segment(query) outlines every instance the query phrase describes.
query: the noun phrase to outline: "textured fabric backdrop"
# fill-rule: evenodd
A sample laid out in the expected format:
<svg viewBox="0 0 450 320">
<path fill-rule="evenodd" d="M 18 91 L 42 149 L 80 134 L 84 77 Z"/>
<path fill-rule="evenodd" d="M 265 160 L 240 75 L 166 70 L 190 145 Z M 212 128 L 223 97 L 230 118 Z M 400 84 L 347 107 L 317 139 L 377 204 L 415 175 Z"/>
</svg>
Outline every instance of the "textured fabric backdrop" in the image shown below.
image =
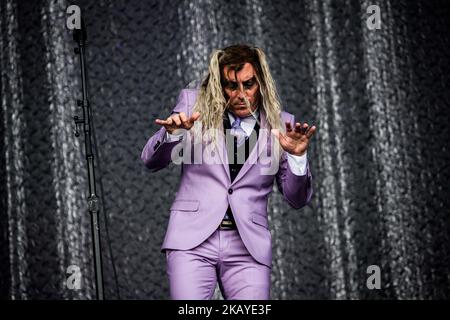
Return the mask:
<svg viewBox="0 0 450 320">
<path fill-rule="evenodd" d="M 0 0 L 0 27 L 1 110 L 0 117 L 0 297 L 11 299 L 95 299 L 90 223 L 86 202 L 87 180 L 83 138 L 74 138 L 72 117 L 81 112 L 74 104 L 80 97 L 80 73 L 71 33 L 66 29 L 66 6 L 78 3 L 84 14 L 88 31 L 87 63 L 96 140 L 97 181 L 103 196 L 101 218 L 106 297 L 112 299 L 164 299 L 169 298 L 164 256 L 159 252 L 180 173 L 176 165 L 152 175 L 140 162 L 140 153 L 147 139 L 158 129 L 152 120 L 169 115 L 181 88 L 202 77 L 213 49 L 244 42 L 260 46 L 267 54 L 285 109 L 319 128 L 308 154 L 314 178 L 315 197 L 310 205 L 298 211 L 289 208 L 275 188 L 269 202 L 270 227 L 273 237 L 274 262 L 271 295 L 273 299 L 450 299 L 450 198 L 449 193 L 450 83 L 450 3 L 446 1 L 366 0 L 238 1 L 48 1 Z M 366 285 L 369 265 L 378 265 L 381 271 L 381 290 L 369 290 Z M 381 30 L 369 30 L 367 8 L 374 4 L 381 8 Z M 81 272 L 81 290 L 67 288 L 67 267 L 77 265 Z"/>
</svg>

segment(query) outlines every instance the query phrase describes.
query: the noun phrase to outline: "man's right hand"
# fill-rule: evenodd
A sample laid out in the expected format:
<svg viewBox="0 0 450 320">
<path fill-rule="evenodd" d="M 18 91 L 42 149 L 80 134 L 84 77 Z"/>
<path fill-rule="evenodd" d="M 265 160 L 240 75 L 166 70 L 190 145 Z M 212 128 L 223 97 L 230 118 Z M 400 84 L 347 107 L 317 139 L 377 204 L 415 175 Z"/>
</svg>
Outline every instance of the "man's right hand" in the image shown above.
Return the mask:
<svg viewBox="0 0 450 320">
<path fill-rule="evenodd" d="M 175 113 L 170 116 L 165 120 L 156 119 L 155 122 L 160 125 L 164 126 L 166 130 L 169 134 L 172 134 L 175 130 L 180 129 L 184 129 L 189 130 L 193 127 L 194 123 L 194 122 L 198 120 L 200 116 L 200 112 L 195 112 L 189 119 L 183 111 L 179 113 Z"/>
</svg>

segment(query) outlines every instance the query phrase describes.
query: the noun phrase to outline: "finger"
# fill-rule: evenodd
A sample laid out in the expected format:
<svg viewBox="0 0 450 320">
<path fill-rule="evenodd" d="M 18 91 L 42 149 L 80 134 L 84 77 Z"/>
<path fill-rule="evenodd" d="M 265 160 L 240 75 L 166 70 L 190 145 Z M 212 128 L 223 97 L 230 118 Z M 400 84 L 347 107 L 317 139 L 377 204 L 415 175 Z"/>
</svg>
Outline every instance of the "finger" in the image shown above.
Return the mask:
<svg viewBox="0 0 450 320">
<path fill-rule="evenodd" d="M 313 126 L 307 131 L 306 136 L 309 138 L 311 138 L 316 131 L 317 130 L 316 126 Z"/>
<path fill-rule="evenodd" d="M 184 127 L 187 128 L 191 125 L 190 124 L 189 120 L 184 112 L 180 112 L 179 117 Z"/>
<path fill-rule="evenodd" d="M 191 119 L 189 119 L 191 123 L 192 123 L 198 120 L 200 116 L 200 112 L 196 112 L 189 118 Z"/>
<path fill-rule="evenodd" d="M 168 125 L 167 120 L 156 119 L 155 122 L 160 125 L 164 126 Z"/>
<path fill-rule="evenodd" d="M 299 132 L 303 133 L 301 134 L 306 134 L 307 130 L 308 130 L 309 126 L 307 123 L 302 124 L 304 125 L 299 126 Z"/>
<path fill-rule="evenodd" d="M 306 123 L 302 125 L 301 123 L 296 123 L 295 130 L 296 133 L 305 134 L 308 128 L 308 124 L 306 124 Z"/>
<path fill-rule="evenodd" d="M 285 122 L 286 126 L 286 131 L 288 132 L 292 131 L 292 126 L 290 122 Z"/>
<path fill-rule="evenodd" d="M 156 119 L 155 122 L 156 124 L 161 125 L 165 125 L 166 123 L 166 121 L 164 120 Z"/>
<path fill-rule="evenodd" d="M 181 126 L 181 122 L 179 114 L 174 114 L 176 115 L 172 115 L 171 117 L 174 122 L 178 128 L 179 127 Z"/>
</svg>

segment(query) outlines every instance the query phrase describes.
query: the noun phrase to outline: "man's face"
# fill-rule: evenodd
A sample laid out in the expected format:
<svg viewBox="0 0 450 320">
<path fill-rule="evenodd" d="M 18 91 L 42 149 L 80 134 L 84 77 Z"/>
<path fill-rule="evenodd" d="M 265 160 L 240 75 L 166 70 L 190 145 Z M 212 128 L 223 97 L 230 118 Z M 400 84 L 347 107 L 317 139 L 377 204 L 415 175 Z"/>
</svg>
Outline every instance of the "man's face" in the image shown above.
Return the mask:
<svg viewBox="0 0 450 320">
<path fill-rule="evenodd" d="M 247 101 L 252 111 L 256 110 L 259 97 L 259 86 L 256 79 L 256 74 L 253 66 L 249 63 L 245 63 L 242 69 L 236 72 L 228 66 L 224 66 L 223 72 L 225 79 L 224 90 L 229 109 L 234 115 L 241 117 L 245 117 L 251 114 L 247 106 L 246 101 Z"/>
</svg>

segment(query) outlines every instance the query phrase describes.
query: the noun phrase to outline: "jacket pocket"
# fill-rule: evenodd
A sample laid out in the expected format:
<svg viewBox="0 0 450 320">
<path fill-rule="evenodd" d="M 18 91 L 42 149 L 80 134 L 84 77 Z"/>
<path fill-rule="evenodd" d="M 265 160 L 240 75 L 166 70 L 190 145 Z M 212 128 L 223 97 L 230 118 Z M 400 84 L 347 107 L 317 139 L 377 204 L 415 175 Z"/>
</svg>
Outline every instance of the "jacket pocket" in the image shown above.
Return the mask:
<svg viewBox="0 0 450 320">
<path fill-rule="evenodd" d="M 258 214 L 254 214 L 253 213 L 252 218 L 253 223 L 257 224 L 266 228 L 267 230 L 268 228 L 268 222 L 267 217 Z"/>
<path fill-rule="evenodd" d="M 175 200 L 172 205 L 170 209 L 172 211 L 184 211 L 193 212 L 198 211 L 199 205 L 199 201 L 197 200 Z"/>
</svg>

